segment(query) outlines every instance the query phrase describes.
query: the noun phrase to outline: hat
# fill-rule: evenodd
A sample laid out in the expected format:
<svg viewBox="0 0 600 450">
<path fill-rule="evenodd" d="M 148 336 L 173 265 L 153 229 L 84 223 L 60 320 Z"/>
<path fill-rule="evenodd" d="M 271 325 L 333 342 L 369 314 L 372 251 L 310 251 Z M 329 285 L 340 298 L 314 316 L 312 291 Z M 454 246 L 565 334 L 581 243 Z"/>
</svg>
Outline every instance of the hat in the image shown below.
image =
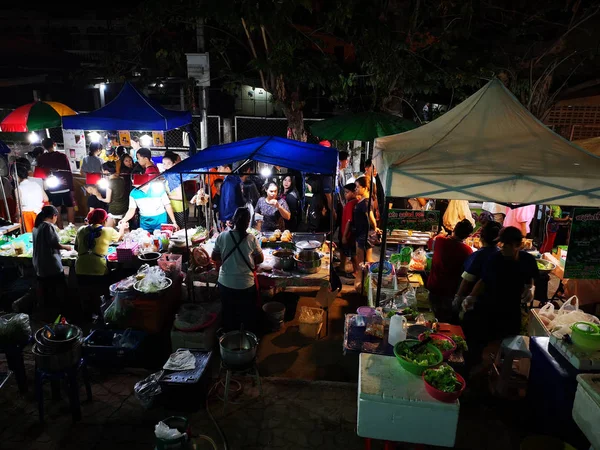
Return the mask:
<svg viewBox="0 0 600 450">
<path fill-rule="evenodd" d="M 90 225 L 98 224 L 102 224 L 107 218 L 108 214 L 104 209 L 100 208 L 96 208 L 87 215 L 87 220 Z"/>
<path fill-rule="evenodd" d="M 509 226 L 500 230 L 497 239 L 494 241 L 499 242 L 511 244 L 514 243 L 520 243 L 523 238 L 521 231 L 515 227 Z"/>
</svg>

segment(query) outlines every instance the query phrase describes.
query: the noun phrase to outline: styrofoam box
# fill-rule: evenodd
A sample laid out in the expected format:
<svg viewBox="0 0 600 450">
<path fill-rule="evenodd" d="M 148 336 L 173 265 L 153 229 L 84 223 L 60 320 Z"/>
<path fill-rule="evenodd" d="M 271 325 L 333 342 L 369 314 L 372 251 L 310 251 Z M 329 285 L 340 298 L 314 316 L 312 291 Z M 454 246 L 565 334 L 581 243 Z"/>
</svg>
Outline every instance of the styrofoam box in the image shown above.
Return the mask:
<svg viewBox="0 0 600 450">
<path fill-rule="evenodd" d="M 579 383 L 576 393 L 572 413 L 573 419 L 590 442 L 593 449 L 600 449 L 600 429 L 597 424 L 600 424 L 600 375 L 596 374 L 581 374 L 576 377 Z"/>
<path fill-rule="evenodd" d="M 360 358 L 358 404 L 357 434 L 362 437 L 398 442 L 413 443 L 450 447 L 454 447 L 459 414 L 459 402 L 443 403 L 433 398 L 426 392 L 422 378 L 405 371 L 394 357 L 361 353 Z"/>
</svg>

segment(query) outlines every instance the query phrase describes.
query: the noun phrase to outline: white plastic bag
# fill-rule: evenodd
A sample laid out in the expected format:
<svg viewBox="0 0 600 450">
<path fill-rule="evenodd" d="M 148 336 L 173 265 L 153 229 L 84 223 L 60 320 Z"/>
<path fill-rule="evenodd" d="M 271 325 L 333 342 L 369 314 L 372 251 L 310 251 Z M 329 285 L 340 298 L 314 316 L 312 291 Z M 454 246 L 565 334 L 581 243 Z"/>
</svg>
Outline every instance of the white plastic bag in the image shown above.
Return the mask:
<svg viewBox="0 0 600 450">
<path fill-rule="evenodd" d="M 570 298 L 564 303 L 563 304 L 560 308 L 556 315 L 558 316 L 569 313 L 579 310 L 579 300 L 577 296 L 573 296 Z"/>
<path fill-rule="evenodd" d="M 175 428 L 171 428 L 163 422 L 161 420 L 155 427 L 155 434 L 156 438 L 168 441 L 173 440 L 179 439 L 183 434 L 179 430 Z"/>
<path fill-rule="evenodd" d="M 545 317 L 551 321 L 556 317 L 555 309 L 554 305 L 550 302 L 548 302 L 538 311 L 538 315 L 541 317 Z"/>
</svg>

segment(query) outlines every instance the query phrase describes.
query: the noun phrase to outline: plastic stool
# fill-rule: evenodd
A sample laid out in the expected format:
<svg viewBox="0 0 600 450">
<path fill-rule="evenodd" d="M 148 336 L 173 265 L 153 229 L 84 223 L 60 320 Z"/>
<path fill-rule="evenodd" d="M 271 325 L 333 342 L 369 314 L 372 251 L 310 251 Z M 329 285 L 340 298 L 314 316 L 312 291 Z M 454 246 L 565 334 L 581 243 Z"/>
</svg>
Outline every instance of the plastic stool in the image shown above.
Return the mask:
<svg viewBox="0 0 600 450">
<path fill-rule="evenodd" d="M 514 387 L 518 388 L 522 386 L 526 385 L 526 380 L 529 370 L 529 361 L 525 369 L 527 369 L 516 375 L 521 375 L 523 379 L 515 381 L 513 368 L 516 362 L 521 364 L 520 359 L 527 359 L 531 360 L 531 353 L 529 349 L 529 337 L 523 336 L 513 336 L 504 339 L 494 361 L 492 369 L 494 375 L 490 380 L 497 378 L 492 388 L 498 395 L 505 396 L 509 393 L 509 388 Z"/>
<path fill-rule="evenodd" d="M 9 370 L 13 372 L 20 392 L 23 393 L 27 391 L 27 382 L 23 356 L 23 350 L 32 340 L 31 335 L 28 340 L 22 344 L 8 345 L 0 348 L 0 352 L 6 353 L 5 354 Z"/>
<path fill-rule="evenodd" d="M 81 420 L 81 412 L 79 394 L 79 386 L 77 380 L 77 374 L 80 369 L 85 387 L 88 401 L 92 402 L 92 393 L 86 364 L 83 358 L 78 364 L 70 368 L 54 372 L 36 368 L 35 381 L 35 389 L 36 397 L 38 401 L 39 417 L 40 422 L 44 422 L 44 408 L 43 387 L 44 381 L 50 381 L 52 385 L 52 393 L 53 399 L 58 399 L 60 392 L 60 381 L 66 378 L 71 411 L 74 422 Z"/>
</svg>

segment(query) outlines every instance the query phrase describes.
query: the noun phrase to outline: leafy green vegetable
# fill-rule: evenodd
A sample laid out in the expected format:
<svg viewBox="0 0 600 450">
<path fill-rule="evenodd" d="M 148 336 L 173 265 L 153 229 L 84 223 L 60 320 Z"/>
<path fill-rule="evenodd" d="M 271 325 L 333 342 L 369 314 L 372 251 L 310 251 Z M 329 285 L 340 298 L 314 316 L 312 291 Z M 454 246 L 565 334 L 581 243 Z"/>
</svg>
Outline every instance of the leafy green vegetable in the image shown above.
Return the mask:
<svg viewBox="0 0 600 450">
<path fill-rule="evenodd" d="M 443 352 L 446 351 L 450 350 L 454 347 L 450 341 L 443 339 L 432 339 L 432 344 L 434 345 Z"/>
<path fill-rule="evenodd" d="M 468 350 L 468 347 L 466 342 L 465 339 L 458 335 L 454 334 L 451 338 L 456 343 L 457 347 L 457 351 L 463 351 L 463 352 Z"/>
<path fill-rule="evenodd" d="M 413 315 L 413 316 L 418 314 L 418 311 L 415 310 L 409 307 L 407 308 L 406 308 L 401 311 L 401 315 Z"/>
<path fill-rule="evenodd" d="M 452 393 L 461 389 L 462 385 L 458 380 L 454 370 L 449 366 L 445 365 L 436 369 L 429 369 L 425 371 L 425 380 L 433 387 L 443 392 Z"/>
<path fill-rule="evenodd" d="M 410 346 L 406 343 L 403 343 L 397 347 L 398 355 L 407 361 L 420 366 L 429 366 L 434 365 L 440 362 L 438 354 L 430 350 L 426 347 L 417 353 L 412 351 Z"/>
<path fill-rule="evenodd" d="M 538 269 L 543 270 L 545 270 L 547 268 L 545 264 L 539 261 L 537 261 L 537 265 Z"/>
<path fill-rule="evenodd" d="M 402 259 L 402 255 L 399 253 L 395 253 L 397 254 L 392 254 L 389 259 L 389 261 L 390 263 L 395 265 L 401 263 Z"/>
</svg>

